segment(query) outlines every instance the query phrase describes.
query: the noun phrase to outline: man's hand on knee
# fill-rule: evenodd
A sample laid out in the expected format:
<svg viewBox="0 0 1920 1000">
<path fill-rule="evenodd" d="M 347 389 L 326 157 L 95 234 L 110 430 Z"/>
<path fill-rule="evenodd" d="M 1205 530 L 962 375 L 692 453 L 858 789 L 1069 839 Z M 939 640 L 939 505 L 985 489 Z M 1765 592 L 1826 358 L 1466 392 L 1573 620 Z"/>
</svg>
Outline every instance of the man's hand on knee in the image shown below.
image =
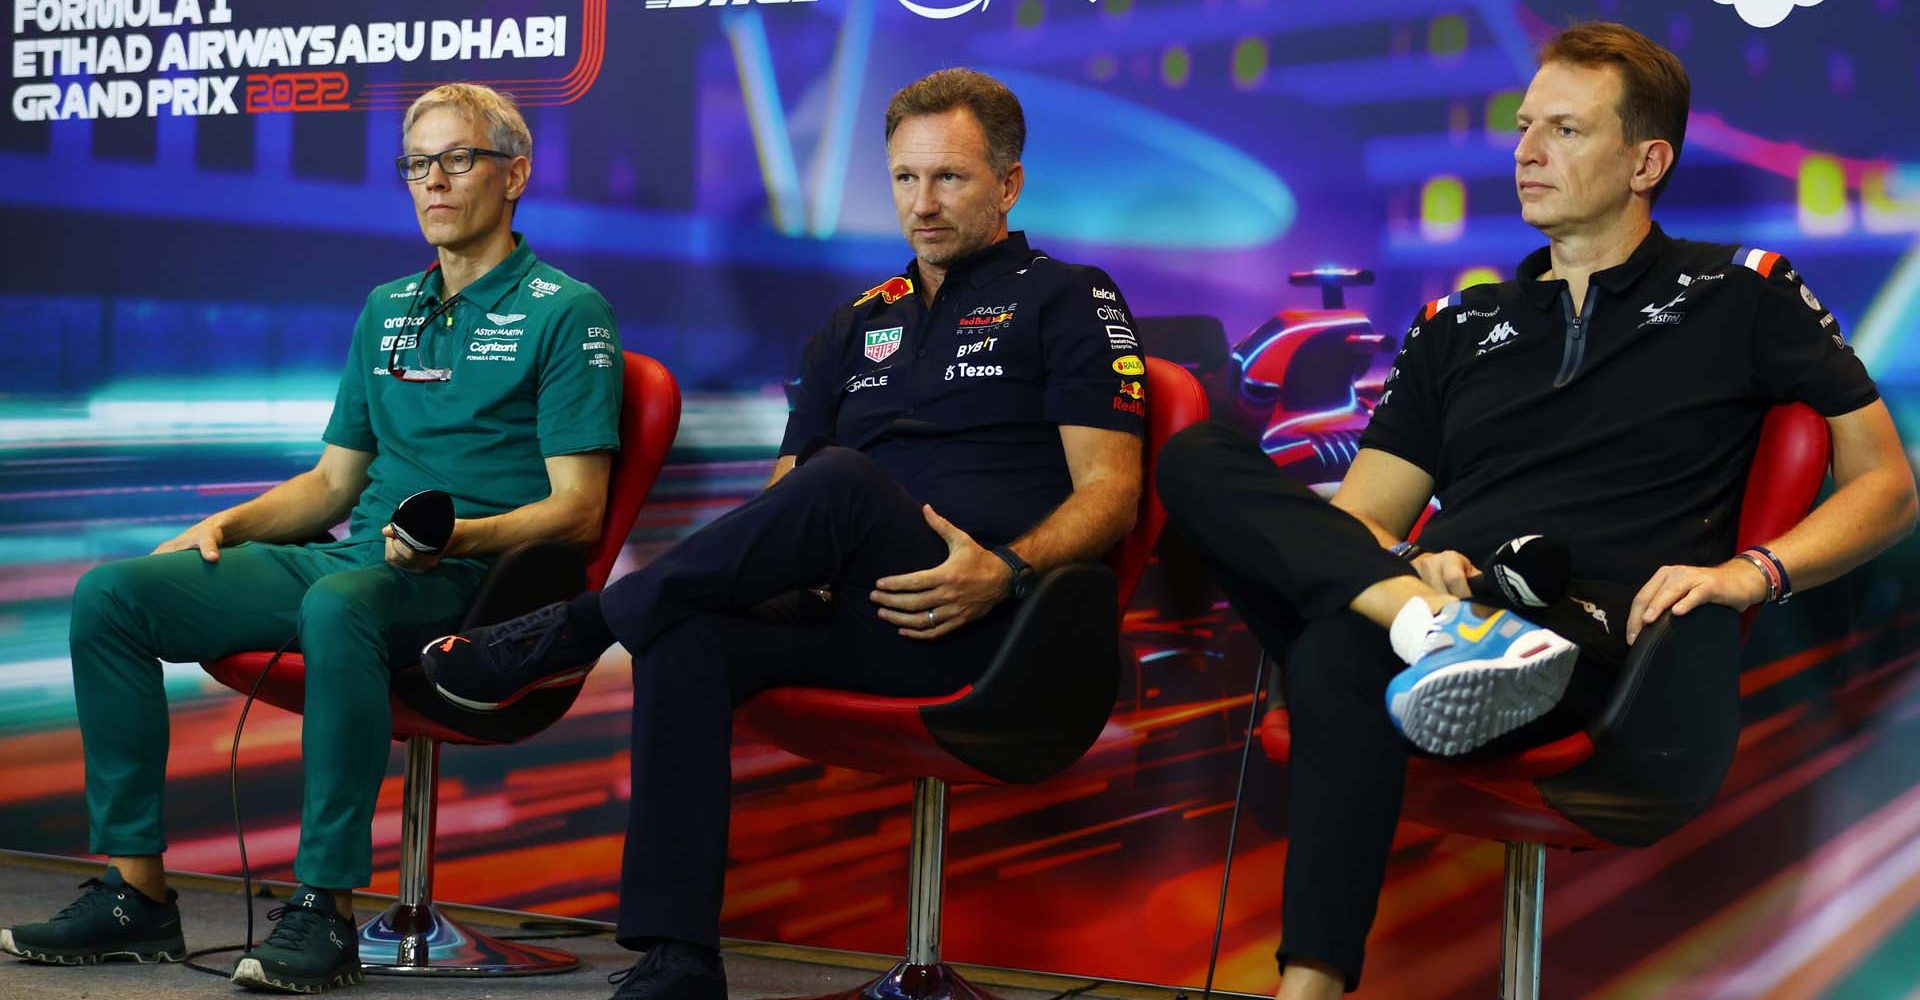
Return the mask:
<svg viewBox="0 0 1920 1000">
<path fill-rule="evenodd" d="M 219 550 L 224 538 L 224 529 L 212 517 L 194 525 L 180 534 L 160 544 L 150 553 L 154 555 L 197 548 L 204 562 L 219 562 Z"/>
<path fill-rule="evenodd" d="M 1635 643 L 1640 632 L 1670 609 L 1675 616 L 1681 616 L 1704 604 L 1714 603 L 1741 611 L 1768 598 L 1767 579 L 1760 570 L 1738 556 L 1716 567 L 1677 565 L 1663 566 L 1645 583 L 1633 599 L 1628 617 L 1626 639 L 1629 644 Z"/>
<path fill-rule="evenodd" d="M 949 547 L 948 558 L 937 566 L 917 572 L 879 579 L 870 595 L 882 619 L 898 627 L 903 636 L 920 639 L 935 639 L 982 617 L 1006 596 L 1013 575 L 1007 564 L 932 509 L 931 505 L 922 505 L 927 522 Z"/>
</svg>

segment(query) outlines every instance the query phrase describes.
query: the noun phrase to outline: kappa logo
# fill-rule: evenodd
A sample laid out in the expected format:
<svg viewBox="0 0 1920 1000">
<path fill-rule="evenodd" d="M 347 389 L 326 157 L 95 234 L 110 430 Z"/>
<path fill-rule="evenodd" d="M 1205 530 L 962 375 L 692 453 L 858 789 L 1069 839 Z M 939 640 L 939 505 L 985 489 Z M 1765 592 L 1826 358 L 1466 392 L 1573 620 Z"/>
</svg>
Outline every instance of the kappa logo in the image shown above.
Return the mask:
<svg viewBox="0 0 1920 1000">
<path fill-rule="evenodd" d="M 1518 333 L 1510 322 L 1502 322 L 1494 327 L 1478 345 L 1479 349 L 1476 353 L 1476 357 L 1483 355 L 1513 342 L 1517 339 Z"/>
<path fill-rule="evenodd" d="M 865 331 L 864 355 L 870 360 L 876 362 L 884 361 L 898 350 L 903 340 L 903 326 L 883 329 Z"/>
<path fill-rule="evenodd" d="M 857 307 L 877 297 L 881 298 L 884 304 L 892 304 L 914 292 L 914 285 L 908 277 L 896 276 L 866 291 L 852 304 Z"/>
<path fill-rule="evenodd" d="M 1680 323 L 1684 319 L 1685 313 L 1672 311 L 1674 307 L 1686 300 L 1687 292 L 1682 292 L 1664 305 L 1656 306 L 1650 303 L 1640 310 L 1648 317 L 1640 324 L 1640 328 L 1650 325 L 1672 325 Z"/>
<path fill-rule="evenodd" d="M 485 314 L 489 320 L 497 326 L 506 326 L 526 318 L 526 314 L 499 314 L 490 312 Z"/>
<path fill-rule="evenodd" d="M 558 293 L 563 287 L 557 283 L 551 282 L 535 277 L 529 281 L 528 286 L 533 298 L 540 299 Z"/>
</svg>

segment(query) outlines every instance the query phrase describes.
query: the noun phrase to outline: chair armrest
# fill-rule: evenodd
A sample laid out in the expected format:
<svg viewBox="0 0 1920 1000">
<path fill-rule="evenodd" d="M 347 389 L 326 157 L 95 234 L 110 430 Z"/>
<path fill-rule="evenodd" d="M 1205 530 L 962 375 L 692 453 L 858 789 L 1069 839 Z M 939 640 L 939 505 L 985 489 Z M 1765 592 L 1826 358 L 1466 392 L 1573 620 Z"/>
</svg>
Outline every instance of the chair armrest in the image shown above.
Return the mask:
<svg viewBox="0 0 1920 1000">
<path fill-rule="evenodd" d="M 921 709 L 929 733 L 947 752 L 997 780 L 1024 784 L 1045 779 L 1073 764 L 1085 753 L 1106 725 L 1117 696 L 1120 673 L 1117 589 L 1115 574 L 1103 564 L 1079 563 L 1055 568 L 1041 575 L 1031 595 L 1023 602 L 995 658 L 966 697 Z"/>
<path fill-rule="evenodd" d="M 586 551 L 580 547 L 558 542 L 545 541 L 526 543 L 510 549 L 495 560 L 462 621 L 461 630 L 502 622 L 555 602 L 569 600 L 586 590 Z"/>
<path fill-rule="evenodd" d="M 1697 815 L 1717 791 L 1732 760 L 1740 728 L 1738 615 L 1730 608 L 1707 604 L 1679 618 L 1668 614 L 1642 632 L 1621 669 L 1610 700 L 1587 729 L 1595 751 L 1584 763 L 1538 782 L 1545 800 L 1590 832 L 1615 843 L 1642 846 L 1659 839 Z"/>
</svg>

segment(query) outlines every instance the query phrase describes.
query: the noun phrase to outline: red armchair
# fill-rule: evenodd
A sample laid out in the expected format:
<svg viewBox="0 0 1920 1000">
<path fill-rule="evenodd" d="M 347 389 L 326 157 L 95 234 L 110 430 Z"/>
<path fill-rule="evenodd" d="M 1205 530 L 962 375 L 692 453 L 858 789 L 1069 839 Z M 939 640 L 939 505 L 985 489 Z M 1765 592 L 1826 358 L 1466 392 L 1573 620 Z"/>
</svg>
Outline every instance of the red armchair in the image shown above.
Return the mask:
<svg viewBox="0 0 1920 1000">
<path fill-rule="evenodd" d="M 518 975 L 563 972 L 578 966 L 577 959 L 564 951 L 495 939 L 460 926 L 438 910 L 431 895 L 439 749 L 442 743 L 499 744 L 522 741 L 555 723 L 571 706 L 581 686 L 542 689 L 500 713 L 469 713 L 441 699 L 416 663 L 395 669 L 391 698 L 394 739 L 406 745 L 398 899 L 378 918 L 360 926 L 361 961 L 367 973 L 418 975 Z M 495 562 L 460 627 L 464 630 L 501 621 L 604 584 L 665 461 L 677 430 L 681 406 L 680 391 L 670 371 L 650 357 L 626 351 L 620 424 L 621 449 L 614 458 L 602 536 L 588 552 L 560 544 L 528 544 L 504 554 Z M 259 699 L 297 714 L 304 705 L 305 664 L 299 653 L 287 653 L 260 684 Z M 249 692 L 272 658 L 269 652 L 247 652 L 202 664 L 217 681 L 238 691 Z"/>
<path fill-rule="evenodd" d="M 1046 572 L 1020 609 L 995 659 L 976 683 L 944 698 L 893 698 L 811 688 L 773 688 L 743 704 L 737 717 L 750 728 L 794 754 L 827 764 L 913 778 L 915 785 L 909 867 L 908 941 L 906 959 L 880 978 L 843 995 L 849 998 L 911 997 L 917 1000 L 987 997 L 940 960 L 940 921 L 948 782 L 1031 783 L 1049 778 L 1075 763 L 1093 743 L 1109 718 L 1119 684 L 1118 621 L 1167 518 L 1151 486 L 1154 460 L 1166 438 L 1207 416 L 1205 390 L 1191 374 L 1168 361 L 1147 359 L 1148 428 L 1144 489 L 1134 528 L 1109 555 L 1106 566 L 1079 563 Z"/>
<path fill-rule="evenodd" d="M 1715 794 L 1734 757 L 1739 730 L 1739 648 L 1756 607 L 1743 616 L 1711 604 L 1682 617 L 1664 616 L 1640 634 L 1605 709 L 1580 733 L 1509 756 L 1461 761 L 1417 757 L 1409 764 L 1402 820 L 1433 828 L 1506 843 L 1502 1000 L 1534 1000 L 1538 997 L 1546 847 L 1589 848 L 1648 845 L 1675 831 L 1703 810 Z M 1786 532 L 1809 512 L 1827 471 L 1830 446 L 1825 420 L 1806 406 L 1792 403 L 1768 413 L 1750 470 L 1739 523 L 1737 548 L 1763 543 Z M 1269 758 L 1285 765 L 1290 752 L 1286 709 L 1271 710 L 1262 722 L 1260 740 Z"/>
</svg>

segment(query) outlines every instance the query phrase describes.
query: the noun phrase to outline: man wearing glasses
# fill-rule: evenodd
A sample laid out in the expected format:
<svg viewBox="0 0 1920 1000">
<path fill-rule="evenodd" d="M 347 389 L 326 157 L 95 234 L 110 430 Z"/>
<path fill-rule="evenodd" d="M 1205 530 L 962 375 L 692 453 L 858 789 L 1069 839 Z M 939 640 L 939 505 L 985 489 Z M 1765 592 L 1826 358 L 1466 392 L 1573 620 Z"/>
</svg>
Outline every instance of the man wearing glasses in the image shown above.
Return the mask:
<svg viewBox="0 0 1920 1000">
<path fill-rule="evenodd" d="M 309 674 L 303 731 L 304 807 L 294 871 L 301 884 L 266 943 L 240 958 L 233 982 L 263 989 L 310 993 L 361 981 L 350 892 L 371 880 L 371 818 L 386 765 L 390 730 L 389 663 L 408 661 L 425 641 L 456 627 L 492 557 L 519 543 L 546 540 L 592 543 L 599 531 L 618 426 L 623 365 L 610 308 L 597 291 L 536 259 L 510 222 L 530 175 L 531 134 L 511 100 L 485 87 L 454 83 L 422 95 L 403 118 L 404 154 L 397 160 L 423 234 L 438 254 L 431 268 L 373 289 L 357 323 L 318 465 L 246 503 L 215 513 L 143 557 L 98 566 L 79 581 L 73 603 L 71 642 L 77 706 L 84 744 L 91 851 L 108 856 L 108 869 L 50 921 L 0 930 L 0 950 L 43 962 L 179 961 L 185 953 L 175 895 L 164 883 L 162 807 L 169 726 L 160 660 L 186 663 L 296 642 Z M 457 517 L 451 539 L 437 552 L 415 551 L 387 524 L 401 500 L 429 488 L 452 496 Z M 350 514 L 348 538 L 321 544 L 294 544 L 322 533 Z"/>
</svg>

